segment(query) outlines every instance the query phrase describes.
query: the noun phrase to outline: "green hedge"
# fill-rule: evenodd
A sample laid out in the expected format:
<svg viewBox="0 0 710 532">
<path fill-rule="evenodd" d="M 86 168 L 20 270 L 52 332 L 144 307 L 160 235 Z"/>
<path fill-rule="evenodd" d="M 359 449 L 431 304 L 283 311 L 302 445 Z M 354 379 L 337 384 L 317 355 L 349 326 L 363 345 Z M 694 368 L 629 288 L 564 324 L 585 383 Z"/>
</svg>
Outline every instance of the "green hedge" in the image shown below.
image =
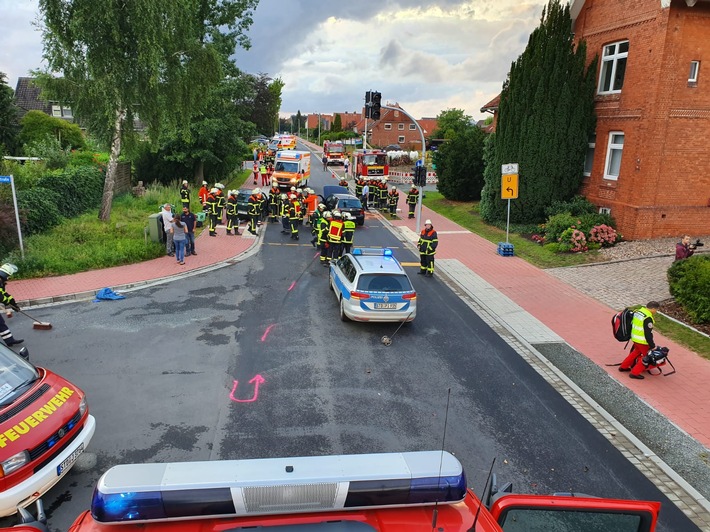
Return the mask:
<svg viewBox="0 0 710 532">
<path fill-rule="evenodd" d="M 58 208 L 61 215 L 67 218 L 74 217 L 98 206 L 101 200 L 103 191 L 104 176 L 100 169 L 94 165 L 76 166 L 68 167 L 58 173 L 47 174 L 38 181 L 37 186 L 54 191 L 59 198 Z"/>
<path fill-rule="evenodd" d="M 31 189 L 20 191 L 17 194 L 18 207 L 21 217 L 23 235 L 27 236 L 44 232 L 59 224 L 62 218 L 59 208 L 61 197 L 55 190 L 39 187 L 35 187 Z"/>
<path fill-rule="evenodd" d="M 670 292 L 678 303 L 682 306 L 695 323 L 702 324 L 710 323 L 710 256 L 702 255 L 674 262 L 668 271 L 668 277 Z"/>
</svg>

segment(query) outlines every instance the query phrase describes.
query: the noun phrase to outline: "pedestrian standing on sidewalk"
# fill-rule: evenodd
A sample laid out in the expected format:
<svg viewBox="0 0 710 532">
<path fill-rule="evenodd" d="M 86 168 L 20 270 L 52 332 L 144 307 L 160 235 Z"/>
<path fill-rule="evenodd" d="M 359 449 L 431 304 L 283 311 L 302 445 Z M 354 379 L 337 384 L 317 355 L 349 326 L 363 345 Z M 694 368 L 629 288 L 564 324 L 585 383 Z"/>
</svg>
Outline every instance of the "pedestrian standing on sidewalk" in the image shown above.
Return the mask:
<svg viewBox="0 0 710 532">
<path fill-rule="evenodd" d="M 420 254 L 420 270 L 417 274 L 433 277 L 434 271 L 434 257 L 438 244 L 438 237 L 437 233 L 434 229 L 431 220 L 427 219 L 425 222 L 425 226 L 420 235 L 418 243 L 418 247 Z"/>
<path fill-rule="evenodd" d="M 349 175 L 349 159 L 347 155 L 346 155 L 344 159 L 343 166 L 344 164 L 344 173 L 347 178 Z"/>
<path fill-rule="evenodd" d="M 195 251 L 195 237 L 194 230 L 196 223 L 196 216 L 190 211 L 189 207 L 183 207 L 183 211 L 180 220 L 186 226 L 186 244 L 185 251 L 186 255 L 197 255 Z"/>
<path fill-rule="evenodd" d="M 171 257 L 174 256 L 173 234 L 170 230 L 173 217 L 172 208 L 171 204 L 167 203 L 161 208 L 161 213 L 163 222 L 163 226 L 165 234 L 166 254 Z"/>
<path fill-rule="evenodd" d="M 0 337 L 8 347 L 21 343 L 25 340 L 19 338 L 15 338 L 7 326 L 3 317 L 3 313 L 8 318 L 13 318 L 13 310 L 19 311 L 20 310 L 14 298 L 5 290 L 6 283 L 10 276 L 17 272 L 17 267 L 13 264 L 6 263 L 0 266 Z"/>
<path fill-rule="evenodd" d="M 185 256 L 185 249 L 187 237 L 186 236 L 186 226 L 181 221 L 179 216 L 175 215 L 172 221 L 170 230 L 173 236 L 173 241 L 175 245 L 175 255 L 177 263 L 181 265 L 185 264 L 184 260 Z"/>
<path fill-rule="evenodd" d="M 653 328 L 655 321 L 654 317 L 660 306 L 657 301 L 651 301 L 646 304 L 635 311 L 632 320 L 631 335 L 632 347 L 628 356 L 624 359 L 619 367 L 619 372 L 630 372 L 630 377 L 636 379 L 641 379 L 645 378 L 641 374 L 645 368 L 642 361 L 649 351 L 655 348 L 655 344 L 653 336 Z"/>
</svg>

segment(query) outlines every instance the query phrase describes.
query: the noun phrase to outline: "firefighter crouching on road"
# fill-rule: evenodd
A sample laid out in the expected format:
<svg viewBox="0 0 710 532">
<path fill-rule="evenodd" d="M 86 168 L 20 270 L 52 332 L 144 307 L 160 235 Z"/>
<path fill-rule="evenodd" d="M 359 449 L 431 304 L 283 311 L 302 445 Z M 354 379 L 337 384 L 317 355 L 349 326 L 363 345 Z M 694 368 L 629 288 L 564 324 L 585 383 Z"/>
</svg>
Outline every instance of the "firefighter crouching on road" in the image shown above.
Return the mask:
<svg viewBox="0 0 710 532">
<path fill-rule="evenodd" d="M 218 217 L 219 212 L 218 207 L 219 200 L 217 195 L 218 189 L 213 187 L 208 194 L 207 199 L 205 203 L 208 209 L 209 219 L 209 236 L 216 236 L 216 228 Z"/>
<path fill-rule="evenodd" d="M 418 202 L 419 191 L 413 184 L 412 187 L 408 193 L 407 198 L 407 203 L 409 208 L 408 217 L 410 219 L 414 218 L 415 209 Z"/>
<path fill-rule="evenodd" d="M 353 243 L 355 230 L 356 226 L 355 219 L 350 213 L 343 213 L 343 220 L 342 247 L 342 251 L 341 255 L 345 253 L 350 253 Z"/>
<path fill-rule="evenodd" d="M 434 229 L 431 220 L 427 219 L 425 222 L 425 226 L 420 235 L 418 243 L 418 247 L 420 254 L 420 270 L 417 274 L 433 277 L 434 269 L 434 257 L 438 243 L 438 237 L 437 233 Z"/>
<path fill-rule="evenodd" d="M 329 246 L 328 235 L 329 230 L 332 219 L 332 215 L 330 211 L 325 211 L 319 222 L 318 243 L 320 250 L 320 261 L 323 266 L 328 266 L 329 262 L 328 255 Z"/>
<path fill-rule="evenodd" d="M 7 326 L 2 314 L 9 318 L 13 318 L 13 310 L 19 311 L 20 309 L 15 300 L 5 289 L 7 281 L 19 269 L 13 264 L 7 263 L 0 266 L 0 337 L 8 347 L 21 343 L 25 340 L 18 338 L 14 338 L 12 333 Z"/>
<path fill-rule="evenodd" d="M 631 330 L 631 340 L 633 344 L 630 353 L 622 362 L 618 369 L 622 372 L 630 372 L 630 377 L 636 379 L 644 379 L 644 376 L 640 374 L 648 367 L 644 365 L 643 360 L 651 349 L 655 349 L 655 343 L 653 337 L 653 326 L 655 322 L 654 316 L 660 307 L 658 301 L 650 301 L 646 306 L 642 306 L 634 312 Z"/>
</svg>

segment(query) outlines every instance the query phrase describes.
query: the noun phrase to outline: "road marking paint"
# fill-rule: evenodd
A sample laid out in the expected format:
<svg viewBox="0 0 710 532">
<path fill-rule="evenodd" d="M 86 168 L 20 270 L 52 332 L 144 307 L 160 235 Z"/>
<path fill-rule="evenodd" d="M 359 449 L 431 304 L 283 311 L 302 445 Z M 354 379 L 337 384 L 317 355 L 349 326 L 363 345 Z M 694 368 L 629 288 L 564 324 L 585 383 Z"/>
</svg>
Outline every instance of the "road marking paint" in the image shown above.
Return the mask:
<svg viewBox="0 0 710 532">
<path fill-rule="evenodd" d="M 251 399 L 238 399 L 233 396 L 238 386 L 238 380 L 233 380 L 234 384 L 232 390 L 230 394 L 230 399 L 235 402 L 245 403 L 257 401 L 256 400 L 258 397 L 258 393 L 259 385 L 265 382 L 265 380 L 259 373 L 249 381 L 250 384 L 254 383 L 254 393 Z"/>
<path fill-rule="evenodd" d="M 296 281 L 293 281 L 289 288 L 288 287 L 288 291 L 290 291 L 295 287 L 296 283 Z"/>
<path fill-rule="evenodd" d="M 266 329 L 264 333 L 261 338 L 261 341 L 264 342 L 268 335 L 270 331 L 275 325 L 276 324 L 270 324 Z"/>
</svg>

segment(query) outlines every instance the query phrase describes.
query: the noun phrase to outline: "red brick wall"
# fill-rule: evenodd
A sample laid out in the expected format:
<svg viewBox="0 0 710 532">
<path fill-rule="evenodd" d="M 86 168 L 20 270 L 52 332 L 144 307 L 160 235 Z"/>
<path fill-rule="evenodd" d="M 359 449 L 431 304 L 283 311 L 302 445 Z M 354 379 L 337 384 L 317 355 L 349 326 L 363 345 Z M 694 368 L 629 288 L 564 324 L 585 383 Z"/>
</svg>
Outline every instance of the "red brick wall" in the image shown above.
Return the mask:
<svg viewBox="0 0 710 532">
<path fill-rule="evenodd" d="M 691 233 L 710 227 L 710 115 L 710 2 L 698 2 L 692 9 L 681 0 L 673 0 L 670 8 L 662 9 L 659 0 L 586 0 L 575 24 L 575 39 L 586 39 L 589 60 L 596 54 L 601 56 L 604 45 L 623 40 L 629 40 L 629 51 L 623 87 L 620 94 L 598 95 L 596 99 L 597 125 L 596 147 L 591 176 L 583 183 L 582 192 L 597 205 L 610 208 L 625 239 L 640 239 Z M 610 131 L 623 131 L 625 138 L 619 181 L 603 180 L 609 135 Z M 691 87 L 687 81 L 691 60 L 701 60 L 699 82 Z"/>
</svg>

